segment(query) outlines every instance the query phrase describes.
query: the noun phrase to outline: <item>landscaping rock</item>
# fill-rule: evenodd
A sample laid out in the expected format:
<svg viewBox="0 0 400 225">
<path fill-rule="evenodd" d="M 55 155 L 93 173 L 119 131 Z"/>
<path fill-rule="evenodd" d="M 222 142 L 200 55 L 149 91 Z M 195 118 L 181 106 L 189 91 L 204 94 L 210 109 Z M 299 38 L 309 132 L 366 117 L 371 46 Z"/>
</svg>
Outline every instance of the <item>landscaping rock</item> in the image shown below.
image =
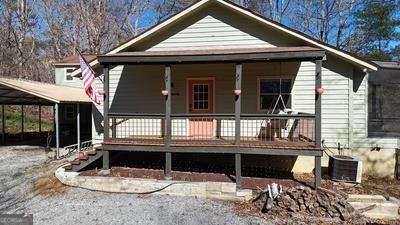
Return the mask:
<svg viewBox="0 0 400 225">
<path fill-rule="evenodd" d="M 351 221 L 358 224 L 363 224 L 355 221 L 360 219 L 353 207 L 346 201 L 345 196 L 337 194 L 328 190 L 323 190 L 323 189 L 316 191 L 308 187 L 298 186 L 299 187 L 284 188 L 282 193 L 273 201 L 268 199 L 268 192 L 261 192 L 258 197 L 254 201 L 255 205 L 264 213 L 272 215 L 285 213 L 290 216 L 297 216 L 299 215 L 321 217 L 345 221 Z"/>
</svg>

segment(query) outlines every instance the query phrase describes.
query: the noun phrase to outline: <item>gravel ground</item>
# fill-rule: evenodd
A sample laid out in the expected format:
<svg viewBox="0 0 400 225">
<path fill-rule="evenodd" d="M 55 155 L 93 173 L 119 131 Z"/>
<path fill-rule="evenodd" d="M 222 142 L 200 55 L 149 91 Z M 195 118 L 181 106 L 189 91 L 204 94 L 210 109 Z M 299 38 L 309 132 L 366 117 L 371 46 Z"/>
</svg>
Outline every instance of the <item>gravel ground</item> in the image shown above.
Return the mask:
<svg viewBox="0 0 400 225">
<path fill-rule="evenodd" d="M 272 225 L 276 223 L 254 216 L 245 216 L 236 214 L 232 203 L 221 202 L 187 197 L 161 196 L 151 195 L 141 196 L 130 194 L 115 194 L 96 192 L 75 188 L 68 188 L 66 192 L 53 196 L 45 196 L 38 194 L 34 194 L 30 191 L 33 181 L 42 175 L 56 168 L 55 164 L 49 162 L 44 150 L 25 146 L 26 147 L 0 147 L 0 213 L 30 213 L 34 215 L 34 223 L 43 225 L 50 224 L 155 224 L 262 224 Z"/>
</svg>

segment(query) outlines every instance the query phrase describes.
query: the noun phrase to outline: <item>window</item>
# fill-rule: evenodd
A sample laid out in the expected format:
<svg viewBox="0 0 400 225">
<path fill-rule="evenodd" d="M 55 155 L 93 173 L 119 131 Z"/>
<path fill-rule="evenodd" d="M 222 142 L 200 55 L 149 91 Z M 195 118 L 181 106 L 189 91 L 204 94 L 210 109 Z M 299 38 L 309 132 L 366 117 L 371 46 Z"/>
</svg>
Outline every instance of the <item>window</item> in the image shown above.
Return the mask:
<svg viewBox="0 0 400 225">
<path fill-rule="evenodd" d="M 291 99 L 292 79 L 269 79 L 263 78 L 259 80 L 258 88 L 259 92 L 259 109 L 263 111 L 267 111 L 269 113 L 276 113 L 285 108 L 289 108 Z M 281 93 L 282 99 L 278 98 Z M 275 106 L 275 111 L 273 111 Z"/>
<path fill-rule="evenodd" d="M 72 81 L 74 80 L 74 76 L 73 78 L 70 74 L 76 69 L 74 68 L 65 68 L 65 81 Z"/>
<path fill-rule="evenodd" d="M 194 84 L 193 87 L 193 109 L 198 110 L 208 110 L 209 108 L 209 85 L 207 84 Z"/>
<path fill-rule="evenodd" d="M 75 111 L 74 106 L 70 105 L 67 105 L 65 108 L 65 119 L 68 120 L 74 120 L 75 116 Z"/>
</svg>

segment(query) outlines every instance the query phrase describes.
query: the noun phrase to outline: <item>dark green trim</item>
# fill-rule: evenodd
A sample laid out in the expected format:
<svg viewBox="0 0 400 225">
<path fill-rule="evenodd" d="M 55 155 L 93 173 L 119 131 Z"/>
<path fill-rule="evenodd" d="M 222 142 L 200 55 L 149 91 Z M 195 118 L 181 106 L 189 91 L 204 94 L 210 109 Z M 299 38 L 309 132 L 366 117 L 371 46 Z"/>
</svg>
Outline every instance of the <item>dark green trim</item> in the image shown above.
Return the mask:
<svg viewBox="0 0 400 225">
<path fill-rule="evenodd" d="M 233 154 L 241 154 L 264 155 L 268 155 L 291 156 L 322 156 L 324 152 L 316 150 L 294 150 L 284 149 L 262 148 L 245 148 L 232 146 L 232 147 L 194 147 L 172 147 L 166 148 L 163 146 L 139 146 L 127 145 L 107 144 L 103 144 L 103 149 L 111 151 L 120 151 L 143 152 L 160 152 L 183 153 L 210 153 Z"/>
<path fill-rule="evenodd" d="M 178 64 L 187 63 L 204 63 L 233 62 L 231 63 L 240 62 L 257 62 L 280 61 L 313 61 L 325 58 L 325 51 L 321 50 L 311 50 L 309 51 L 279 52 L 261 53 L 247 53 L 219 55 L 186 55 L 184 56 L 180 55 L 174 56 L 148 56 L 110 55 L 102 55 L 98 57 L 100 64 L 120 65 L 122 64 L 126 65 L 133 64 L 171 64 L 180 63 Z"/>
</svg>

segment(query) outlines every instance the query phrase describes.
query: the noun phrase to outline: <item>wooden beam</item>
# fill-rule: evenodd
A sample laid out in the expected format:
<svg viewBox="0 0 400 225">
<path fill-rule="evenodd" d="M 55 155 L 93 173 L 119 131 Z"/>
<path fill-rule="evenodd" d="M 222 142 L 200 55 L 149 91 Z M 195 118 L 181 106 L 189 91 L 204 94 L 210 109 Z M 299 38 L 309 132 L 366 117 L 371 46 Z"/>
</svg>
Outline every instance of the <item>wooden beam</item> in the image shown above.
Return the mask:
<svg viewBox="0 0 400 225">
<path fill-rule="evenodd" d="M 235 145 L 238 146 L 240 145 L 240 132 L 241 108 L 241 94 L 237 95 L 235 95 Z M 242 75 L 243 65 L 240 63 L 239 63 L 235 65 L 235 89 L 237 90 L 241 90 L 241 85 Z"/>
<path fill-rule="evenodd" d="M 170 147 L 171 143 L 171 109 L 172 105 L 171 80 L 172 79 L 171 74 L 171 66 L 166 64 L 165 69 L 165 76 L 164 74 L 165 87 L 168 92 L 168 95 L 166 96 L 165 105 L 165 135 L 164 133 L 165 148 L 167 151 Z M 166 157 L 165 168 L 165 178 L 167 179 L 171 179 L 172 175 L 171 174 L 171 169 L 172 165 L 171 154 L 170 152 L 167 152 L 165 156 Z"/>
<path fill-rule="evenodd" d="M 214 63 L 221 62 L 225 63 L 230 62 L 235 62 L 239 61 L 244 62 L 255 62 L 278 61 L 313 61 L 319 59 L 323 59 L 326 53 L 322 50 L 318 51 L 308 51 L 286 52 L 255 53 L 228 54 L 214 55 L 188 55 L 166 56 L 147 56 L 139 55 L 141 56 L 129 55 L 108 55 L 98 56 L 99 62 L 102 64 L 138 64 L 169 64 L 180 63 L 178 64 L 187 63 Z"/>
<path fill-rule="evenodd" d="M 322 147 L 321 127 L 322 119 L 322 108 L 321 95 L 315 92 L 315 141 L 316 147 Z M 322 84 L 322 60 L 319 60 L 315 61 L 315 89 L 321 88 Z"/>
<path fill-rule="evenodd" d="M 168 150 L 168 152 L 175 153 L 195 153 L 230 154 L 234 154 L 241 153 L 239 154 L 257 155 L 266 155 L 289 156 L 322 156 L 324 151 L 310 150 L 297 150 L 285 149 L 263 148 L 237 147 L 232 145 L 231 147 L 223 147 L 219 146 L 211 147 L 203 147 L 195 146 L 181 147 L 177 147 L 171 146 Z M 103 149 L 111 151 L 119 151 L 142 152 L 165 152 L 165 146 L 138 146 L 122 144 L 103 144 Z"/>
<path fill-rule="evenodd" d="M 109 88 L 109 69 L 108 65 L 105 65 L 103 69 L 104 78 L 103 82 L 103 86 L 105 94 L 104 96 L 103 115 L 103 121 L 104 127 L 103 136 L 103 140 L 107 140 L 109 137 L 109 120 L 108 116 L 109 108 L 109 97 L 110 93 Z M 109 152 L 103 150 L 103 169 L 107 170 L 110 168 L 109 161 Z"/>
</svg>

